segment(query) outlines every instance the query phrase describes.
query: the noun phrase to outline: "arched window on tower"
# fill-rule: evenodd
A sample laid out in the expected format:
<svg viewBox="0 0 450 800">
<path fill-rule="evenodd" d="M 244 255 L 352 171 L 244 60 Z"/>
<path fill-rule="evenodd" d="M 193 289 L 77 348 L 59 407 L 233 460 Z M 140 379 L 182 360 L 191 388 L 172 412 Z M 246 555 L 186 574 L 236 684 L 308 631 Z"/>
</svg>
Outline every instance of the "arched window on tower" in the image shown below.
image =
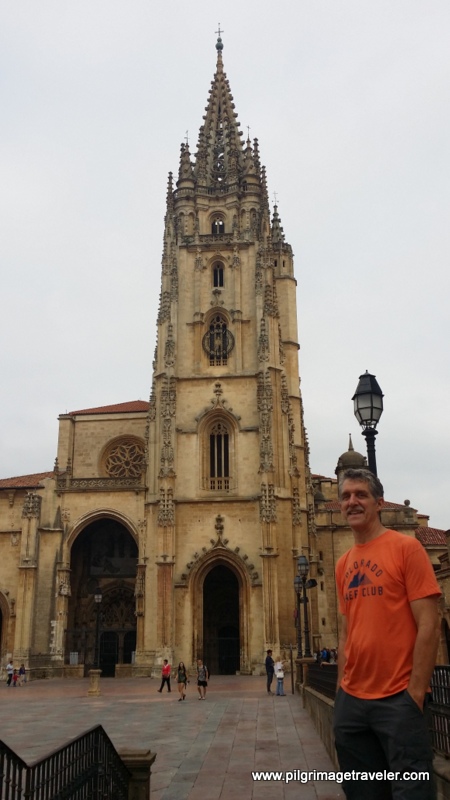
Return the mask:
<svg viewBox="0 0 450 800">
<path fill-rule="evenodd" d="M 205 351 L 209 357 L 209 362 L 211 366 L 223 366 L 227 365 L 228 357 L 234 346 L 234 337 L 227 327 L 227 322 L 221 314 L 216 314 L 211 320 L 208 330 L 203 337 L 202 343 Z"/>
<path fill-rule="evenodd" d="M 213 267 L 213 286 L 216 288 L 222 288 L 224 285 L 224 269 L 222 263 L 216 262 Z"/>
<path fill-rule="evenodd" d="M 209 440 L 209 488 L 214 491 L 229 491 L 230 485 L 230 469 L 229 432 L 227 427 L 222 421 L 218 420 L 213 426 L 210 431 Z"/>
<path fill-rule="evenodd" d="M 212 223 L 212 234 L 215 235 L 220 235 L 225 233 L 225 226 L 223 220 L 219 219 L 215 219 Z"/>
</svg>

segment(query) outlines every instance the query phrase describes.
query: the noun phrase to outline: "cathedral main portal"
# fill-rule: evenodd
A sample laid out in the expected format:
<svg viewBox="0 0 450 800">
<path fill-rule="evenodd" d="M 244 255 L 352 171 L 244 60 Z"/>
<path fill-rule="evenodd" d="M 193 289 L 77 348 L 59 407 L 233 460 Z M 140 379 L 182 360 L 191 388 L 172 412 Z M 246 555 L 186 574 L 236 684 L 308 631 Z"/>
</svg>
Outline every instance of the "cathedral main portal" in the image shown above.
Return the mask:
<svg viewBox="0 0 450 800">
<path fill-rule="evenodd" d="M 237 577 L 231 569 L 223 565 L 218 565 L 210 570 L 204 581 L 203 588 L 203 627 L 204 659 L 211 672 L 217 674 L 235 674 L 240 668 L 240 624 L 239 601 L 239 585 Z"/>
</svg>

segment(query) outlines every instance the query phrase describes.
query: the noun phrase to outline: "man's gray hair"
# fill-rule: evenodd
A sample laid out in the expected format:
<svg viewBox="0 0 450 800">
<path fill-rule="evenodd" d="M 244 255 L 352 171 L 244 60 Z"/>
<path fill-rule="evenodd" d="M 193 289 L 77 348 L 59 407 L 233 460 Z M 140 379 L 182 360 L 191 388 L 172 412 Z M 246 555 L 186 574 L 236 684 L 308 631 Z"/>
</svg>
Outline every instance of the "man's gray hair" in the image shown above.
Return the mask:
<svg viewBox="0 0 450 800">
<path fill-rule="evenodd" d="M 339 480 L 339 485 L 338 490 L 340 499 L 342 495 L 342 485 L 345 480 L 359 480 L 364 482 L 368 485 L 371 495 L 377 500 L 384 497 L 384 489 L 379 479 L 369 469 L 361 468 L 358 469 L 354 468 L 349 468 L 342 473 Z"/>
</svg>

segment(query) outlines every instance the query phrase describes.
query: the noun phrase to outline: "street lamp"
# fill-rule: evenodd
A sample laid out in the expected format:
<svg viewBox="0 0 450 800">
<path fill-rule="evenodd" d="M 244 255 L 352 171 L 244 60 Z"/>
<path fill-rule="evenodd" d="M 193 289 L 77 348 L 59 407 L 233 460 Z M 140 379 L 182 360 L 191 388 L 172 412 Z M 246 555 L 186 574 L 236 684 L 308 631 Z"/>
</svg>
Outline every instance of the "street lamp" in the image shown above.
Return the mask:
<svg viewBox="0 0 450 800">
<path fill-rule="evenodd" d="M 359 382 L 355 393 L 352 399 L 354 403 L 354 413 L 359 423 L 363 428 L 362 433 L 366 440 L 368 459 L 368 466 L 375 476 L 377 475 L 375 448 L 375 437 L 378 433 L 376 427 L 383 411 L 383 394 L 375 376 L 367 372 L 359 377 Z"/>
<path fill-rule="evenodd" d="M 294 590 L 296 594 L 296 599 L 297 603 L 296 608 L 296 616 L 297 638 L 297 657 L 298 659 L 302 657 L 302 640 L 301 629 L 300 606 L 300 602 L 302 582 L 300 575 L 296 575 L 294 579 Z"/>
<path fill-rule="evenodd" d="M 98 586 L 94 593 L 94 599 L 96 606 L 96 630 L 94 667 L 98 670 L 100 666 L 99 662 L 100 660 L 100 644 L 99 639 L 100 629 L 99 625 L 100 621 L 100 607 L 102 600 L 102 589 Z"/>
<path fill-rule="evenodd" d="M 297 562 L 297 569 L 303 589 L 303 596 L 301 601 L 304 605 L 304 628 L 305 646 L 304 657 L 311 657 L 310 636 L 307 605 L 309 601 L 305 590 L 316 587 L 318 582 L 314 579 L 307 580 L 309 569 L 309 561 L 305 555 L 299 555 Z"/>
</svg>

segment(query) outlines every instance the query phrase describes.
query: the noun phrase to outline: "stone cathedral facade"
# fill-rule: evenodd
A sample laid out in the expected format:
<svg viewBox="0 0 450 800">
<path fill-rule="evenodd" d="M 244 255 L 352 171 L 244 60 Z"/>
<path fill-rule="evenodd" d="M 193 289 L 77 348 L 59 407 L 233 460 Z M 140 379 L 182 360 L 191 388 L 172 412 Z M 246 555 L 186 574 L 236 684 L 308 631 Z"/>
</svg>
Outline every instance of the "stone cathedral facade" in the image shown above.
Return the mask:
<svg viewBox="0 0 450 800">
<path fill-rule="evenodd" d="M 177 181 L 169 176 L 164 232 L 160 301 L 150 403 L 137 401 L 61 415 L 57 458 L 53 472 L 0 481 L 0 598 L 2 649 L 38 672 L 81 674 L 94 662 L 96 613 L 99 609 L 100 661 L 105 674 L 150 674 L 166 658 L 191 664 L 202 654 L 214 673 L 259 672 L 268 646 L 277 652 L 282 644 L 293 640 L 294 577 L 297 557 L 308 544 L 313 505 L 299 383 L 295 277 L 292 250 L 286 242 L 276 207 L 270 212 L 265 169 L 261 164 L 257 139 L 243 141 L 222 59 L 222 40 L 217 40 L 217 64 L 194 156 L 183 143 Z M 100 589 L 103 601 L 97 610 L 93 593 Z"/>
<path fill-rule="evenodd" d="M 61 414 L 56 463 L 50 472 L 0 480 L 0 655 L 3 666 L 11 655 L 16 666 L 24 662 L 33 677 L 53 675 L 85 675 L 98 659 L 104 675 L 158 675 L 164 658 L 192 666 L 201 655 L 213 673 L 262 673 L 266 649 L 286 653 L 287 644 L 296 642 L 294 577 L 298 555 L 307 554 L 317 586 L 309 592 L 309 619 L 312 649 L 336 646 L 339 627 L 333 570 L 337 558 L 350 546 L 353 536 L 340 515 L 335 479 L 310 474 L 299 382 L 295 276 L 292 249 L 285 239 L 276 205 L 270 213 L 265 168 L 261 165 L 258 141 L 243 141 L 222 59 L 222 41 L 218 38 L 216 67 L 195 154 L 182 144 L 178 178 L 168 180 L 156 346 L 150 402 L 135 401 Z M 435 563 L 446 551 L 445 532 L 427 528 L 427 519 L 406 504 L 385 503 L 382 522 L 421 539 Z M 366 463 L 351 445 L 340 458 L 336 471 Z"/>
</svg>

